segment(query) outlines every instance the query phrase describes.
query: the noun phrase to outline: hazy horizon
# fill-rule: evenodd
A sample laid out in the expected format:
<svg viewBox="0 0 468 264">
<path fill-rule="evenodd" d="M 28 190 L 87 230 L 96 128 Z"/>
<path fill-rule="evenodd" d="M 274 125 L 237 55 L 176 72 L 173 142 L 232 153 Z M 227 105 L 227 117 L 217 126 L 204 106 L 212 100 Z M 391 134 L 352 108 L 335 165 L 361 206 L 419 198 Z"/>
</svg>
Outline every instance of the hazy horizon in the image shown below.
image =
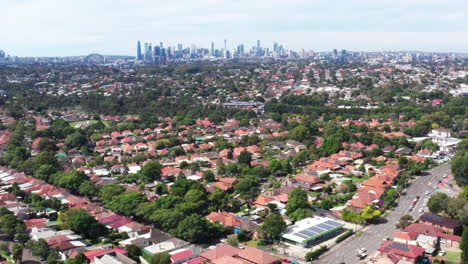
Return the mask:
<svg viewBox="0 0 468 264">
<path fill-rule="evenodd" d="M 19 0 L 2 3 L 2 14 L 0 21 L 5 26 L 0 33 L 0 49 L 13 56 L 30 57 L 76 56 L 97 53 L 109 55 L 136 55 L 136 41 L 156 43 L 163 42 L 165 46 L 174 46 L 180 43 L 186 47 L 192 45 L 208 48 L 213 40 L 217 49 L 224 46 L 223 40 L 227 39 L 229 49 L 241 43 L 248 49 L 260 39 L 262 47 L 271 47 L 275 41 L 287 48 L 298 51 L 302 49 L 318 51 L 329 51 L 336 48 L 357 51 L 411 51 L 468 53 L 468 2 L 461 0 L 438 1 L 434 0 L 380 0 L 337 1 L 311 0 L 259 0 L 249 1 L 203 0 L 197 1 L 179 0 L 168 2 L 143 0 L 99 1 L 83 0 L 79 1 L 65 0 Z"/>
</svg>

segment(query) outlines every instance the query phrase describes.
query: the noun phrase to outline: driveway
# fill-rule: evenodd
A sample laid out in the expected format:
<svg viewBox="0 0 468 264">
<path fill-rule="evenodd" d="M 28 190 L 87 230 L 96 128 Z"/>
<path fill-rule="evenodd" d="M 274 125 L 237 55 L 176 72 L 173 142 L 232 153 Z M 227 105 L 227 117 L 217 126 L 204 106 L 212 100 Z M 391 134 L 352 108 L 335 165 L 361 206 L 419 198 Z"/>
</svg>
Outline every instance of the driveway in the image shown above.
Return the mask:
<svg viewBox="0 0 468 264">
<path fill-rule="evenodd" d="M 424 198 L 428 197 L 424 192 L 429 191 L 432 195 L 435 191 L 434 187 L 444 174 L 450 173 L 450 165 L 446 164 L 424 173 L 416 178 L 406 191 L 406 195 L 402 197 L 397 207 L 385 218 L 381 224 L 369 226 L 366 231 L 359 236 L 341 245 L 338 245 L 320 259 L 314 262 L 321 264 L 335 264 L 344 263 L 348 264 L 357 263 L 366 263 L 366 260 L 357 260 L 356 256 L 358 249 L 363 247 L 367 249 L 369 256 L 376 256 L 378 248 L 386 236 L 393 237 L 394 232 L 397 231 L 395 225 L 399 220 L 401 216 L 408 214 L 412 215 L 415 220 L 423 213 L 418 212 L 420 208 L 423 208 Z M 413 200 L 417 196 L 421 197 L 411 212 L 407 212 Z"/>
</svg>

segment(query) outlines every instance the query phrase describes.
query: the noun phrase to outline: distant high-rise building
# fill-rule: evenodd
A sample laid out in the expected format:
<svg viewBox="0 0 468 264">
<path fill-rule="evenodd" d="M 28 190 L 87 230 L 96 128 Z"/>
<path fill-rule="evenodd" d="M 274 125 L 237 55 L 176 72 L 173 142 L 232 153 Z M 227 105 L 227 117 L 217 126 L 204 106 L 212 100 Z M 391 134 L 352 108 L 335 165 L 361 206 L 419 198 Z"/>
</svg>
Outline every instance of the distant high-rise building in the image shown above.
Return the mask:
<svg viewBox="0 0 468 264">
<path fill-rule="evenodd" d="M 164 49 L 163 42 L 160 42 L 160 46 L 161 50 L 163 47 Z"/>
<path fill-rule="evenodd" d="M 278 52 L 278 43 L 276 42 L 274 42 L 273 52 L 274 50 L 274 52 Z"/>
<path fill-rule="evenodd" d="M 148 60 L 149 53 L 148 48 L 149 50 L 149 44 L 145 42 L 144 45 L 143 59 L 146 60 Z"/>
<path fill-rule="evenodd" d="M 138 60 L 142 60 L 143 58 L 142 53 L 140 40 L 139 42 L 138 40 L 137 45 L 137 58 Z"/>
<path fill-rule="evenodd" d="M 257 40 L 257 50 L 260 50 L 261 48 L 260 44 L 260 40 Z"/>
<path fill-rule="evenodd" d="M 228 40 L 224 39 L 224 49 L 227 50 L 227 41 Z"/>
<path fill-rule="evenodd" d="M 335 57 L 339 54 L 338 53 L 337 49 L 335 49 L 333 50 L 333 54 Z"/>
<path fill-rule="evenodd" d="M 178 44 L 178 51 L 181 51 L 183 49 L 183 45 L 182 44 Z"/>
<path fill-rule="evenodd" d="M 211 55 L 214 55 L 214 43 L 212 40 L 211 45 Z"/>
<path fill-rule="evenodd" d="M 150 42 L 148 49 L 148 55 L 147 60 L 150 61 L 152 60 L 153 56 L 153 50 L 152 45 Z"/>
</svg>

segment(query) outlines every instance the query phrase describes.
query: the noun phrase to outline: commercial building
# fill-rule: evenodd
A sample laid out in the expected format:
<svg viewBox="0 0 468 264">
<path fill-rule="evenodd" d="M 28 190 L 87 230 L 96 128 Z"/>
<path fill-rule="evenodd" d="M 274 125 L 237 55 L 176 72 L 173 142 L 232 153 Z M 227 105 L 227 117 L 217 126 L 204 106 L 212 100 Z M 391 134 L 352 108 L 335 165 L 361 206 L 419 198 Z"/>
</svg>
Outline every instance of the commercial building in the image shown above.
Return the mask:
<svg viewBox="0 0 468 264">
<path fill-rule="evenodd" d="M 320 217 L 316 216 L 311 218 L 306 218 L 302 220 L 296 222 L 293 226 L 289 227 L 282 237 L 286 242 L 297 245 L 300 245 L 304 247 L 309 247 L 314 244 L 324 241 L 339 234 L 342 230 L 344 224 L 336 221 L 330 218 L 324 217 Z"/>
</svg>

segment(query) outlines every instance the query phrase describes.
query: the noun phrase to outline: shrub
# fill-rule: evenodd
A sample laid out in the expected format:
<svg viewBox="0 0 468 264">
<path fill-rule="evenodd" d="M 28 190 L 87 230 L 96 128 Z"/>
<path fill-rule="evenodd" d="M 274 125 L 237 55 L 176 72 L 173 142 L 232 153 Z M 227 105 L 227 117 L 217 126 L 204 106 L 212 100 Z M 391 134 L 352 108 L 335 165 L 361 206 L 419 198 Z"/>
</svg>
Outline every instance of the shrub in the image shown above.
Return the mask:
<svg viewBox="0 0 468 264">
<path fill-rule="evenodd" d="M 313 251 L 307 253 L 305 256 L 306 261 L 309 261 L 317 259 L 317 258 L 328 250 L 327 246 L 321 246 L 320 248 Z"/>
<path fill-rule="evenodd" d="M 353 230 L 349 230 L 347 231 L 338 237 L 337 236 L 336 243 L 340 243 L 341 242 L 347 238 L 353 235 L 354 234 Z"/>
</svg>

